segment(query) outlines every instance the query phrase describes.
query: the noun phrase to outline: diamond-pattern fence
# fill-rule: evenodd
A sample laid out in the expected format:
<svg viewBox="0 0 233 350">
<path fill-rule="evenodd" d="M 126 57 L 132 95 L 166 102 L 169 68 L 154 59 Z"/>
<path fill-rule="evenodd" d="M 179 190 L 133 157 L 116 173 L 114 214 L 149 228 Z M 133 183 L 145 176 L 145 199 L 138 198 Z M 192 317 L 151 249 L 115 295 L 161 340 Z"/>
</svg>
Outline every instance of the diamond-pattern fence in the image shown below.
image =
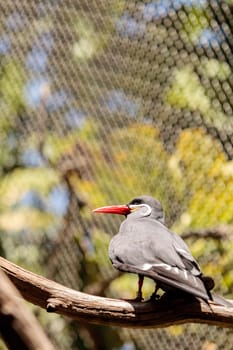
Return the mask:
<svg viewBox="0 0 233 350">
<path fill-rule="evenodd" d="M 118 230 L 120 218 L 108 216 L 95 216 L 90 212 L 95 206 L 127 202 L 137 195 L 150 194 L 158 198 L 165 207 L 167 224 L 178 233 L 186 235 L 187 242 L 206 273 L 215 277 L 216 290 L 231 298 L 233 282 L 232 264 L 233 180 L 232 62 L 233 40 L 233 2 L 229 0 L 222 1 L 188 0 L 119 0 L 63 0 L 19 1 L 5 0 L 0 6 L 0 105 L 1 109 L 0 126 L 0 239 L 2 255 L 23 266 L 73 288 L 95 294 L 120 297 L 131 297 L 135 294 L 136 282 L 134 276 L 118 275 L 110 265 L 107 253 L 109 239 Z M 185 325 L 156 330 L 138 330 L 103 327 L 74 322 L 34 309 L 58 349 L 180 349 L 199 350 L 232 349 L 232 330 L 204 325 Z M 144 294 L 149 294 L 152 285 L 147 281 Z"/>
</svg>

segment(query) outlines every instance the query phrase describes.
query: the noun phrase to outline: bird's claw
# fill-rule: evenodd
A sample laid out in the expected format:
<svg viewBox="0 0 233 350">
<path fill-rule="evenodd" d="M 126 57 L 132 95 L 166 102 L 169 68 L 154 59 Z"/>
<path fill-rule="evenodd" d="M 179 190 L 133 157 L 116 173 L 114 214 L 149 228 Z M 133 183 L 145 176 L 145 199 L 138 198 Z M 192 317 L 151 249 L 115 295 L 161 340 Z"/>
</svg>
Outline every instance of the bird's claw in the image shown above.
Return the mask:
<svg viewBox="0 0 233 350">
<path fill-rule="evenodd" d="M 123 299 L 121 300 L 132 302 L 142 302 L 144 299 L 141 294 L 137 294 L 136 298 L 132 299 Z"/>
<path fill-rule="evenodd" d="M 134 299 L 133 300 L 133 301 L 138 302 L 140 302 L 144 300 L 144 298 L 139 296 L 138 296 Z"/>
<path fill-rule="evenodd" d="M 140 292 L 138 292 L 136 297 L 135 300 L 136 301 L 140 302 L 144 300 L 143 296 L 142 298 L 142 293 Z"/>
<path fill-rule="evenodd" d="M 150 297 L 149 301 L 155 301 L 159 299 L 160 299 L 160 295 L 155 293 L 153 293 Z"/>
<path fill-rule="evenodd" d="M 142 298 L 139 297 L 137 297 L 133 299 L 123 299 L 124 301 L 135 302 L 141 302 L 145 299 L 141 297 Z"/>
</svg>

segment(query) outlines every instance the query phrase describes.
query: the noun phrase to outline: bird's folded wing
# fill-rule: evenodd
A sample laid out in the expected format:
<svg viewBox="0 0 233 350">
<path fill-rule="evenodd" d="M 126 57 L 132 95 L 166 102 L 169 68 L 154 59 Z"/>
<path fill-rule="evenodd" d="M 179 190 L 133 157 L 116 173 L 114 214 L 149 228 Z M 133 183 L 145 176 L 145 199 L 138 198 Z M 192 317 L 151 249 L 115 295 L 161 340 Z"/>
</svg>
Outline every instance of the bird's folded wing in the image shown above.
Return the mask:
<svg viewBox="0 0 233 350">
<path fill-rule="evenodd" d="M 183 291 L 206 300 L 212 299 L 210 292 L 206 290 L 205 286 L 201 278 L 193 275 L 187 270 L 182 270 L 177 267 L 171 266 L 164 263 L 158 262 L 157 264 L 153 263 L 153 265 L 147 264 L 142 265 L 144 266 L 135 266 L 123 263 L 118 265 L 117 268 L 122 271 L 127 272 L 140 274 L 150 278 L 157 282 L 161 283 L 163 285 L 163 289 L 167 289 L 165 288 L 168 287 Z"/>
</svg>

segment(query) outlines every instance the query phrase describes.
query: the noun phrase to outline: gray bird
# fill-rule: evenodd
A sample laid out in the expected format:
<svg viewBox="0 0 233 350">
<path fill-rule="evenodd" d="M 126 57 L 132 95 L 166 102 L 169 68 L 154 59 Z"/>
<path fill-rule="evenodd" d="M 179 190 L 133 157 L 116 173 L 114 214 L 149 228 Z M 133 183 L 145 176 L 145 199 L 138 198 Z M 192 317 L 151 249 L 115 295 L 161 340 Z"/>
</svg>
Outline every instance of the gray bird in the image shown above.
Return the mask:
<svg viewBox="0 0 233 350">
<path fill-rule="evenodd" d="M 125 272 L 135 273 L 139 275 L 137 296 L 136 300 L 142 300 L 142 288 L 144 276 L 153 279 L 156 283 L 156 289 L 150 298 L 157 298 L 157 292 L 160 287 L 164 292 L 177 291 L 181 291 L 208 301 L 213 300 L 218 303 L 229 306 L 228 302 L 225 303 L 225 299 L 215 295 L 214 298 L 210 291 L 214 286 L 214 282 L 212 278 L 203 275 L 197 262 L 192 255 L 186 244 L 180 236 L 172 232 L 165 226 L 163 209 L 159 201 L 146 195 L 135 198 L 126 205 L 122 205 L 108 206 L 95 209 L 94 212 L 101 213 L 121 214 L 127 217 L 122 223 L 118 234 L 114 236 L 109 245 L 109 257 L 114 267 L 119 270 Z"/>
</svg>

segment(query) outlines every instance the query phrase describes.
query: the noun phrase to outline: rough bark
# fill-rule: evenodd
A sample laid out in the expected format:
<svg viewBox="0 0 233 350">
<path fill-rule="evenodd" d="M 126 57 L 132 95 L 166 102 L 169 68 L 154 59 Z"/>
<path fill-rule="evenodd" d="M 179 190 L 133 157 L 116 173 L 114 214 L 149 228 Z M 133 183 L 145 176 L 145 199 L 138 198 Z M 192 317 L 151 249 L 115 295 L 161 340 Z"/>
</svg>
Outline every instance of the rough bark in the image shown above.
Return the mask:
<svg viewBox="0 0 233 350">
<path fill-rule="evenodd" d="M 44 349 L 45 350 L 54 350 L 54 348 L 38 323 L 36 319 L 26 306 L 19 293 L 4 272 L 0 268 L 0 281 L 1 279 L 0 288 L 0 333 L 4 341 L 7 345 L 9 349 L 34 350 Z"/>
<path fill-rule="evenodd" d="M 62 285 L 26 270 L 0 257 L 0 265 L 5 272 L 20 291 L 24 298 L 30 302 L 40 306 L 50 312 L 54 312 L 81 321 L 99 324 L 112 325 L 125 327 L 158 328 L 166 327 L 172 325 L 190 322 L 211 324 L 226 327 L 233 327 L 233 306 L 229 308 L 212 303 L 208 304 L 195 298 L 173 297 L 166 297 L 154 302 L 132 302 L 95 296 L 73 290 Z"/>
</svg>

